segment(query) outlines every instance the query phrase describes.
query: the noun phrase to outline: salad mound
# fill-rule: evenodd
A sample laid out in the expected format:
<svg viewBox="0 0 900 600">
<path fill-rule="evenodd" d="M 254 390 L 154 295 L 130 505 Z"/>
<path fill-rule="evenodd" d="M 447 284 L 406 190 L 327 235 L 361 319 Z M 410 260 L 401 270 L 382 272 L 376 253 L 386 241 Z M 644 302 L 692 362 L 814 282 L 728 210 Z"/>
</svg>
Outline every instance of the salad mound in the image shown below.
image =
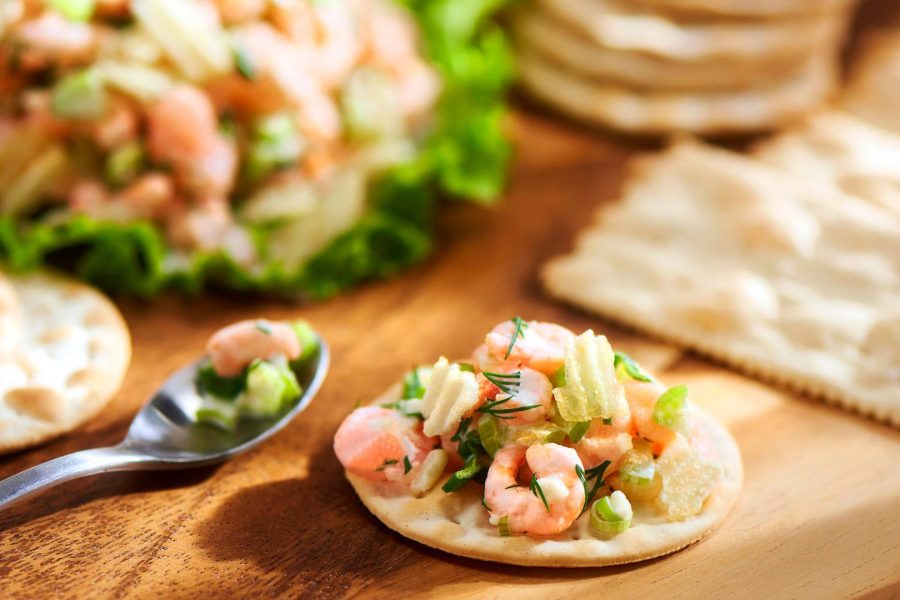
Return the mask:
<svg viewBox="0 0 900 600">
<path fill-rule="evenodd" d="M 318 334 L 304 320 L 286 323 L 258 319 L 239 322 L 217 331 L 207 343 L 207 360 L 198 371 L 195 383 L 201 402 L 195 416 L 198 423 L 212 425 L 228 430 L 234 429 L 240 418 L 266 418 L 278 416 L 302 394 L 303 390 L 296 375 L 306 369 L 315 357 L 320 345 Z"/>
<path fill-rule="evenodd" d="M 587 331 L 578 336 L 561 326 L 515 318 L 493 328 L 468 362 L 441 359 L 433 366 L 414 368 L 397 388 L 370 405 L 355 409 L 337 429 L 334 450 L 363 502 L 382 520 L 405 535 L 458 554 L 521 564 L 599 565 L 638 560 L 677 549 L 698 539 L 727 514 L 741 486 L 740 457 L 728 433 L 689 402 L 686 386 L 665 387 L 626 354 L 613 350 L 606 338 Z M 548 538 L 573 545 L 545 556 L 539 540 Z M 533 540 L 532 546 L 516 539 Z"/>
<path fill-rule="evenodd" d="M 385 276 L 423 257 L 429 250 L 432 215 L 439 192 L 488 201 L 501 189 L 509 149 L 501 134 L 502 98 L 511 71 L 505 39 L 487 18 L 504 2 L 477 0 L 329 0 L 8 0 L 0 12 L 0 253 L 13 268 L 26 269 L 47 262 L 60 263 L 108 290 L 149 295 L 169 286 L 194 291 L 209 283 L 245 290 L 260 289 L 326 296 L 365 278 Z"/>
</svg>

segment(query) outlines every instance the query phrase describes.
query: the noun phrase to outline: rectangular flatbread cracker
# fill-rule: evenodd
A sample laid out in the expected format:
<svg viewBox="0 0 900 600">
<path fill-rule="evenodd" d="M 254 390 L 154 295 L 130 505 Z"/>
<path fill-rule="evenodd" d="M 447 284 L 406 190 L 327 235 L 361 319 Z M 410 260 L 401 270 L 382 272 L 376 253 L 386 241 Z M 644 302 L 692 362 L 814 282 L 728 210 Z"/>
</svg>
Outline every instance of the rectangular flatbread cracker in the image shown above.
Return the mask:
<svg viewBox="0 0 900 600">
<path fill-rule="evenodd" d="M 900 215 L 842 191 L 825 181 L 793 174 L 745 156 L 687 141 L 640 163 L 624 194 L 623 201 L 601 212 L 596 223 L 580 235 L 575 253 L 549 261 L 541 275 L 551 295 L 593 312 L 696 350 L 749 372 L 900 426 Z"/>
</svg>

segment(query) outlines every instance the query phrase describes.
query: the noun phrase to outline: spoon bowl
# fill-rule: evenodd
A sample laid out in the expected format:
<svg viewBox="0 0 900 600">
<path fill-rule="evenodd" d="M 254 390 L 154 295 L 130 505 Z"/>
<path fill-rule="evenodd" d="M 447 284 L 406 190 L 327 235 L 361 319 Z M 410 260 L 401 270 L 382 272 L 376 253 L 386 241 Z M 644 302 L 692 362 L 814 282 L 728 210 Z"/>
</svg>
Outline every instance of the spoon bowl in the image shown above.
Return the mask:
<svg viewBox="0 0 900 600">
<path fill-rule="evenodd" d="M 176 371 L 150 398 L 135 417 L 124 440 L 116 446 L 81 451 L 51 460 L 0 481 L 0 510 L 36 494 L 47 488 L 78 477 L 111 471 L 181 469 L 215 464 L 254 447 L 284 428 L 296 415 L 305 410 L 320 388 L 327 374 L 330 362 L 330 352 L 327 343 L 319 337 L 318 351 L 296 372 L 302 393 L 274 416 L 265 418 L 240 418 L 232 431 L 196 421 L 196 411 L 202 400 L 195 386 L 196 374 L 206 361 L 204 357 Z"/>
</svg>

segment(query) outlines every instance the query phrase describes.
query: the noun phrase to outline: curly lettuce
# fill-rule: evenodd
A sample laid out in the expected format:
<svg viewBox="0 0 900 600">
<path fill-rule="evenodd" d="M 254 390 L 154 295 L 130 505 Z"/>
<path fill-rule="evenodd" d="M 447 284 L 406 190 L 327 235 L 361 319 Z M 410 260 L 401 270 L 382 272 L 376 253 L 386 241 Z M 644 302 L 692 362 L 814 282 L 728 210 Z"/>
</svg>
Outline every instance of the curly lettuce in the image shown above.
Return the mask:
<svg viewBox="0 0 900 600">
<path fill-rule="evenodd" d="M 386 278 L 426 258 L 432 247 L 432 227 L 440 197 L 462 198 L 487 204 L 499 195 L 503 188 L 511 151 L 503 132 L 505 92 L 513 76 L 512 54 L 505 35 L 491 17 L 512 0 L 397 0 L 417 17 L 429 58 L 442 75 L 444 90 L 438 105 L 435 123 L 417 158 L 386 173 L 370 187 L 370 208 L 364 217 L 311 258 L 297 272 L 289 272 L 275 263 L 251 273 L 223 253 L 198 253 L 183 261 L 175 261 L 161 232 L 148 223 L 107 223 L 80 216 L 63 223 L 24 222 L 9 216 L 0 217 L 0 258 L 13 270 L 24 272 L 47 264 L 63 268 L 111 293 L 149 297 L 169 288 L 193 294 L 209 287 L 319 298 L 329 297 L 364 280 Z"/>
</svg>

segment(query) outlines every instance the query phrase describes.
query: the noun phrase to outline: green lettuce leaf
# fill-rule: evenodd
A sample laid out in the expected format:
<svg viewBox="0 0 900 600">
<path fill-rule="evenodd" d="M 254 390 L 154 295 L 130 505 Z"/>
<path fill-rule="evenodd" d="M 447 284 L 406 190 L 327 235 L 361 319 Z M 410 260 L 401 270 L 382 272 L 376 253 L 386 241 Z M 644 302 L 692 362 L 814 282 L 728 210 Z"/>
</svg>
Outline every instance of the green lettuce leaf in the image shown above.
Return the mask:
<svg viewBox="0 0 900 600">
<path fill-rule="evenodd" d="M 363 218 L 308 261 L 298 272 L 288 273 L 278 265 L 270 265 L 260 272 L 250 273 L 223 253 L 199 253 L 175 266 L 161 232 L 148 223 L 125 224 L 100 222 L 79 216 L 63 224 L 29 223 L 0 216 L 0 258 L 15 271 L 29 270 L 48 264 L 65 269 L 109 292 L 150 297 L 167 288 L 195 294 L 210 287 L 320 298 L 331 296 L 363 280 L 388 277 L 426 257 L 432 248 L 432 227 L 440 197 L 457 197 L 487 203 L 502 193 L 511 150 L 503 132 L 505 92 L 513 77 L 512 55 L 505 36 L 491 17 L 511 0 L 397 0 L 413 13 L 420 24 L 427 54 L 442 76 L 444 86 L 434 124 L 414 162 L 393 168 L 370 187 L 370 210 Z"/>
</svg>

